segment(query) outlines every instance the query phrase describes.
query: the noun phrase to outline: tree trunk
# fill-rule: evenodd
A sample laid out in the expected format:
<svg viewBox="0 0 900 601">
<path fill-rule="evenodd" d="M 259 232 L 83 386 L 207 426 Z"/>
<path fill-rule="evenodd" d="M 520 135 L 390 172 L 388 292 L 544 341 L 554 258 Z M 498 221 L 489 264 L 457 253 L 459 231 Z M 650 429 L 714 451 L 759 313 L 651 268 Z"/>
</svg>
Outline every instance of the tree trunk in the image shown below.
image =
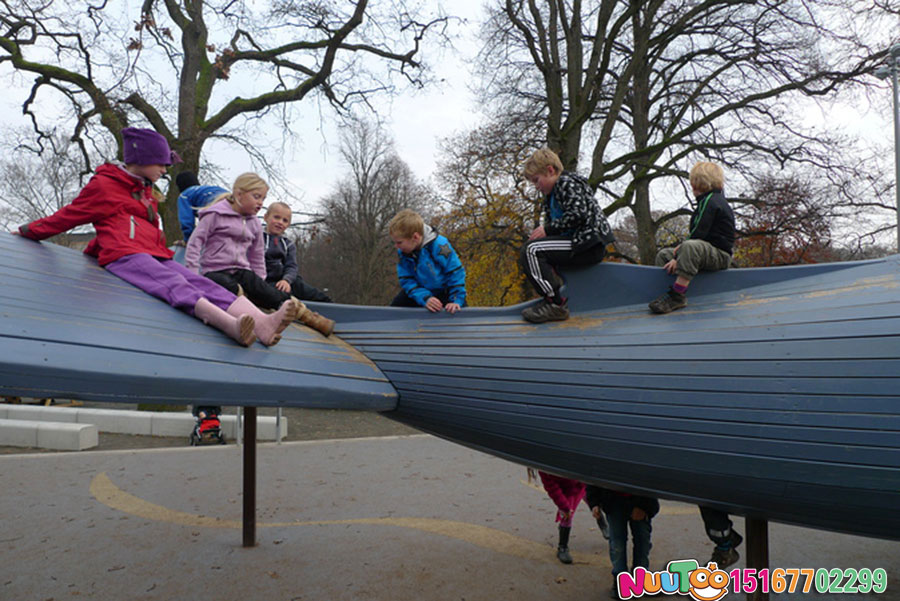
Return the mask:
<svg viewBox="0 0 900 601">
<path fill-rule="evenodd" d="M 632 209 L 637 227 L 637 241 L 640 263 L 646 265 L 654 265 L 657 250 L 656 245 L 656 227 L 650 209 L 649 186 L 649 180 L 644 179 L 636 182 L 635 187 L 634 203 Z"/>
</svg>

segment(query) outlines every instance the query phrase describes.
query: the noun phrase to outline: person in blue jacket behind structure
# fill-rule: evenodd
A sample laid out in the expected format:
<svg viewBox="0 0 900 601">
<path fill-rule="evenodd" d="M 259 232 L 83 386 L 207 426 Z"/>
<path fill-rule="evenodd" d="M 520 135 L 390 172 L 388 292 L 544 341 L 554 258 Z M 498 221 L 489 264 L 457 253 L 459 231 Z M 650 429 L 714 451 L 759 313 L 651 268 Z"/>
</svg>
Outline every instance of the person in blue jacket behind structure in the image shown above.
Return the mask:
<svg viewBox="0 0 900 601">
<path fill-rule="evenodd" d="M 423 306 L 432 312 L 446 311 L 453 314 L 466 305 L 465 271 L 457 254 L 446 237 L 438 234 L 432 227 L 425 225 L 421 215 L 406 208 L 393 217 L 389 224 L 389 234 L 398 252 L 399 260 L 397 268 L 401 290 L 391 302 L 391 306 L 406 307 Z"/>
<path fill-rule="evenodd" d="M 195 173 L 188 171 L 183 171 L 176 176 L 175 182 L 179 190 L 180 194 L 177 200 L 178 216 L 185 243 L 188 240 L 196 225 L 196 218 L 198 210 L 212 203 L 219 196 L 230 191 L 218 186 L 200 185 Z"/>
</svg>

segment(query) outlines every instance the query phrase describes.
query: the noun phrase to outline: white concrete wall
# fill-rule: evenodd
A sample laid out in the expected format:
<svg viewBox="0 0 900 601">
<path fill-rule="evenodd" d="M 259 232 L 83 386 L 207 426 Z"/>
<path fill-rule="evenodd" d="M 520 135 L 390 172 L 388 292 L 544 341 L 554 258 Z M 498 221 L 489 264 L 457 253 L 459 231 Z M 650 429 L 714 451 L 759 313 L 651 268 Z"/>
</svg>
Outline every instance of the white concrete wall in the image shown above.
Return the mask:
<svg viewBox="0 0 900 601">
<path fill-rule="evenodd" d="M 95 447 L 99 444 L 99 435 L 97 426 L 92 424 L 78 424 L 74 423 L 37 420 L 6 419 L 0 418 L 0 444 L 6 446 L 31 447 L 58 450 L 82 450 Z"/>
<path fill-rule="evenodd" d="M 184 436 L 187 440 L 196 420 L 190 412 L 160 412 L 93 408 L 0 404 L 0 418 L 22 420 L 64 422 L 96 425 L 100 432 L 163 436 Z M 276 418 L 272 416 L 259 416 L 257 420 L 257 440 L 276 440 Z M 220 420 L 223 433 L 228 440 L 234 440 L 237 435 L 237 415 L 221 415 Z M 281 438 L 287 437 L 288 419 L 281 418 Z M 5 443 L 0 438 L 0 445 Z"/>
</svg>

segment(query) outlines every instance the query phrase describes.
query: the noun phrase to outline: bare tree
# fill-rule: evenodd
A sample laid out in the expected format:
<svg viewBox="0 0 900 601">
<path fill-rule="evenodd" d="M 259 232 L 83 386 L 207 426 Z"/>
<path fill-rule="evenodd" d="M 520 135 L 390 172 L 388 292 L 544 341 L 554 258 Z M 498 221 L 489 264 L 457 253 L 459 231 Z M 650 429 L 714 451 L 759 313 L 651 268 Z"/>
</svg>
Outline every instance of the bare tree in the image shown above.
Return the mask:
<svg viewBox="0 0 900 601">
<path fill-rule="evenodd" d="M 65 123 L 73 123 L 69 135 L 81 146 L 86 170 L 91 163 L 88 147 L 96 140 L 119 138 L 121 129 L 131 123 L 148 125 L 164 135 L 185 161 L 173 170 L 198 170 L 204 145 L 212 138 L 222 139 L 250 153 L 273 176 L 274 166 L 260 147 L 260 122 L 270 116 L 281 120 L 286 135 L 297 115 L 291 108 L 300 101 L 317 96 L 340 112 L 382 93 L 393 93 L 399 85 L 424 85 L 424 73 L 418 58 L 425 36 L 433 32 L 442 35 L 448 19 L 437 11 L 432 17 L 400 0 L 369 6 L 368 0 L 333 3 L 274 0 L 265 3 L 183 0 L 143 0 L 138 9 L 106 2 L 90 5 L 52 0 L 36 3 L 2 0 L 0 4 L 0 64 L 18 73 L 36 76 L 22 107 L 33 123 L 40 149 L 52 135 L 61 115 L 42 115 L 43 100 L 63 101 Z M 167 204 L 163 219 L 170 239 L 180 237 L 174 201 Z M 170 185 L 169 201 L 178 194 Z"/>
<path fill-rule="evenodd" d="M 653 217 L 650 199 L 651 185 L 684 176 L 694 160 L 711 157 L 724 163 L 732 173 L 750 173 L 800 162 L 824 173 L 851 170 L 845 159 L 848 140 L 803 126 L 801 107 L 876 83 L 868 76 L 884 57 L 897 16 L 897 7 L 851 0 L 812 1 L 808 0 L 601 0 L 587 4 L 579 0 L 495 0 L 484 29 L 485 45 L 481 55 L 484 97 L 495 109 L 526 123 L 543 123 L 548 145 L 558 151 L 566 168 L 576 169 L 581 155 L 588 156 L 589 181 L 605 195 L 607 215 L 627 207 L 636 219 L 640 261 L 652 262 L 656 249 L 656 228 L 684 210 Z"/>
<path fill-rule="evenodd" d="M 520 302 L 533 295 L 533 290 L 521 274 L 518 265 L 519 252 L 540 217 L 540 200 L 533 187 L 523 176 L 520 166 L 533 149 L 540 132 L 535 131 L 533 139 L 522 139 L 520 126 L 510 126 L 498 119 L 471 130 L 449 137 L 441 142 L 441 159 L 435 176 L 441 189 L 444 211 L 440 217 L 441 230 L 451 241 L 465 266 L 467 274 L 467 298 L 470 305 L 495 306 Z"/>
<path fill-rule="evenodd" d="M 304 275 L 317 284 L 329 289 L 332 297 L 339 302 L 358 304 L 386 304 L 398 290 L 395 251 L 388 236 L 387 224 L 400 209 L 409 208 L 422 212 L 432 193 L 416 179 L 407 165 L 396 154 L 393 143 L 379 126 L 359 120 L 342 138 L 341 155 L 348 168 L 348 175 L 339 182 L 335 191 L 323 200 L 323 223 L 320 231 L 303 249 Z"/>
<path fill-rule="evenodd" d="M 70 202 L 77 194 L 83 182 L 80 150 L 65 137 L 53 136 L 45 139 L 46 151 L 38 156 L 25 148 L 23 140 L 27 139 L 27 132 L 9 131 L 5 141 L 11 149 L 0 162 L 0 227 L 7 230 L 14 230 L 20 225 L 49 215 Z M 54 242 L 71 246 L 79 236 L 62 234 L 53 238 Z"/>
</svg>

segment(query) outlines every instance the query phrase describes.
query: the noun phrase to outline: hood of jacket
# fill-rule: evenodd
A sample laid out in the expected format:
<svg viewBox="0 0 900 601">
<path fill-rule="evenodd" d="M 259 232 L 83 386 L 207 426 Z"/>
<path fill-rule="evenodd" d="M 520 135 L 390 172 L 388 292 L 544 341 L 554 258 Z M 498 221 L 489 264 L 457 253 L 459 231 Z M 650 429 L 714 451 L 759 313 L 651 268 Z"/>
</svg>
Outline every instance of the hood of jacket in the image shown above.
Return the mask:
<svg viewBox="0 0 900 601">
<path fill-rule="evenodd" d="M 216 214 L 225 217 L 235 217 L 239 218 L 254 217 L 240 214 L 235 210 L 227 198 L 221 200 L 201 209 L 198 213 L 198 218 L 202 218 L 209 214 Z"/>
<path fill-rule="evenodd" d="M 423 247 L 436 239 L 438 235 L 437 231 L 431 226 L 427 224 L 424 225 L 423 240 L 422 245 Z"/>
</svg>

